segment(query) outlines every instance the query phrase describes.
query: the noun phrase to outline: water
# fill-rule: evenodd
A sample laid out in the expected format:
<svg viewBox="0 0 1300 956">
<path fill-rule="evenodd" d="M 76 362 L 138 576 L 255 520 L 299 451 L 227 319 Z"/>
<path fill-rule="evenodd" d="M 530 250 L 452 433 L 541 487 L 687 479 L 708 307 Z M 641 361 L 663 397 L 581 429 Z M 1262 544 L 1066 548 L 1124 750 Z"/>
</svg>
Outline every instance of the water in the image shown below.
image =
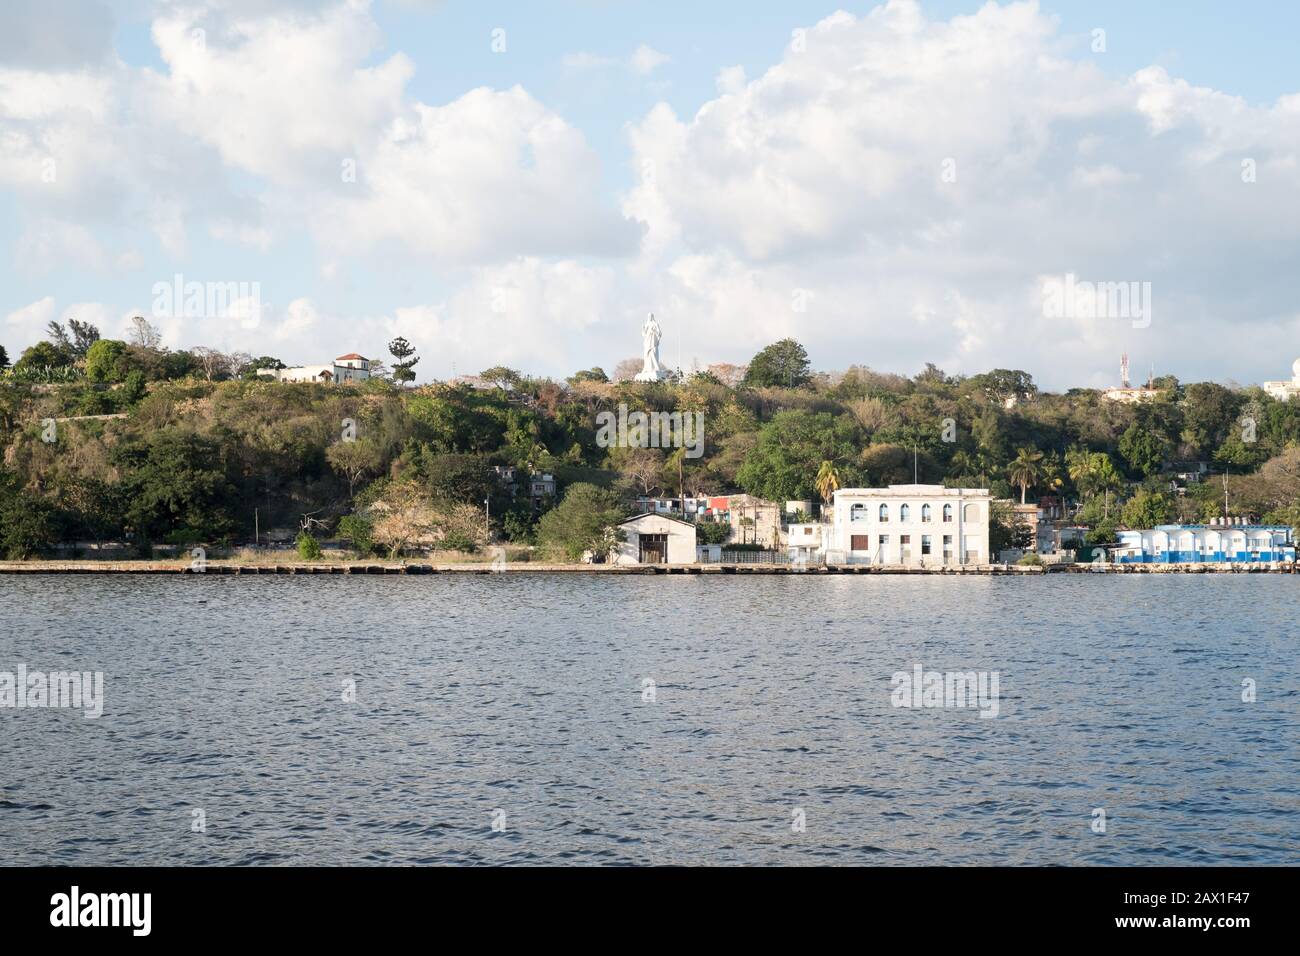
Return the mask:
<svg viewBox="0 0 1300 956">
<path fill-rule="evenodd" d="M 0 670 L 104 670 L 106 706 L 98 721 L 73 710 L 0 710 L 0 844 L 5 864 L 743 863 L 748 864 L 1291 864 L 1300 856 L 1300 657 L 1293 615 L 1300 580 L 1287 576 L 812 577 L 483 576 L 403 577 L 0 576 Z M 999 671 L 1000 716 L 987 720 L 974 710 L 893 708 L 890 676 L 919 662 L 928 669 Z M 1256 681 L 1258 701 L 1241 701 L 1244 678 Z M 1093 833 L 1094 808 L 1106 809 L 1106 833 Z M 345 680 L 356 680 L 356 702 L 343 702 Z M 794 832 L 795 808 L 803 808 L 806 830 Z"/>
</svg>

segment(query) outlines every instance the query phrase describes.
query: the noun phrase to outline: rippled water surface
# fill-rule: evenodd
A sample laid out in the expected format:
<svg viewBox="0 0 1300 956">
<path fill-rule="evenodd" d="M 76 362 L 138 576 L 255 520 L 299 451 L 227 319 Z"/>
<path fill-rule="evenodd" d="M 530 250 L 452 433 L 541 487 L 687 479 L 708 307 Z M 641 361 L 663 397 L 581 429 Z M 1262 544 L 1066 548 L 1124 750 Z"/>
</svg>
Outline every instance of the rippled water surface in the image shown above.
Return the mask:
<svg viewBox="0 0 1300 956">
<path fill-rule="evenodd" d="M 1300 580 L 1289 576 L 1053 576 L 1035 579 L 882 577 L 631 577 L 486 575 L 403 577 L 0 576 L 0 671 L 80 669 L 105 672 L 105 714 L 93 721 L 72 710 L 0 710 L 0 840 L 6 864 L 742 863 L 749 864 L 1285 864 L 1300 858 L 1300 637 L 1295 622 Z M 999 672 L 1000 716 L 982 720 L 974 709 L 895 709 L 890 675 L 920 663 L 928 669 Z M 1092 832 L 1094 808 L 1106 808 L 1106 833 Z M 1254 680 L 1258 700 L 1242 702 L 1242 680 Z M 346 680 L 356 680 L 356 702 L 342 700 Z M 192 832 L 196 809 L 204 811 L 205 832 Z M 807 829 L 794 832 L 795 807 L 802 808 Z"/>
</svg>

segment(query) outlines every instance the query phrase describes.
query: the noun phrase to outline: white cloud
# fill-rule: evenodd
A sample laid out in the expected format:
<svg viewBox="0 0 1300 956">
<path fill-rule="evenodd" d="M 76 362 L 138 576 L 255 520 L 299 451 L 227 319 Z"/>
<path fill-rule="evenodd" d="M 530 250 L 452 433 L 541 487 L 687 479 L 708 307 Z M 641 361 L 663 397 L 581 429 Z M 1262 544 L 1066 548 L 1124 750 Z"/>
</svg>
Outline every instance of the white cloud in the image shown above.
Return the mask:
<svg viewBox="0 0 1300 956">
<path fill-rule="evenodd" d="M 616 59 L 584 51 L 567 54 L 562 58 L 561 63 L 567 69 L 580 71 L 598 69 L 618 64 Z"/>
<path fill-rule="evenodd" d="M 47 296 L 8 314 L 6 321 L 8 325 L 29 328 L 43 329 L 54 316 L 55 302 L 53 296 Z"/>
<path fill-rule="evenodd" d="M 661 66 L 671 62 L 671 57 L 643 43 L 624 59 L 585 51 L 580 51 L 567 54 L 561 58 L 561 64 L 566 69 L 574 71 L 586 71 L 616 67 L 622 67 L 641 76 L 648 76 Z"/>
<path fill-rule="evenodd" d="M 659 67 L 671 61 L 671 57 L 642 43 L 632 54 L 629 61 L 630 66 L 637 74 L 648 75 Z"/>
<path fill-rule="evenodd" d="M 718 75 L 719 96 L 683 120 L 662 103 L 629 129 L 638 184 L 626 196 L 624 211 L 647 227 L 635 275 L 654 278 L 663 300 L 680 302 L 680 318 L 665 307 L 662 318 L 702 326 L 738 360 L 782 333 L 808 343 L 815 363 L 829 368 L 860 361 L 907 371 L 931 360 L 966 373 L 1014 363 L 1059 386 L 1099 373 L 1103 382 L 1123 349 L 1163 368 L 1220 377 L 1257 365 L 1259 338 L 1230 336 L 1207 357 L 1204 339 L 1216 325 L 1266 330 L 1297 315 L 1288 261 L 1300 242 L 1300 184 L 1293 172 L 1300 147 L 1300 113 L 1291 97 L 1263 109 L 1148 68 L 1126 81 L 1107 78 L 1091 63 L 1062 57 L 1054 22 L 1033 4 L 987 5 L 971 16 L 928 22 L 912 0 L 894 0 L 860 18 L 840 12 L 808 29 L 804 44 L 751 82 L 733 68 Z M 1153 283 L 1154 315 L 1149 329 L 1122 320 L 1071 322 L 1044 317 L 1039 276 L 1068 273 L 1095 281 L 1141 280 Z M 1250 156 L 1258 163 L 1258 181 L 1243 183 L 1240 162 Z M 803 313 L 790 305 L 795 289 L 816 290 Z"/>
</svg>

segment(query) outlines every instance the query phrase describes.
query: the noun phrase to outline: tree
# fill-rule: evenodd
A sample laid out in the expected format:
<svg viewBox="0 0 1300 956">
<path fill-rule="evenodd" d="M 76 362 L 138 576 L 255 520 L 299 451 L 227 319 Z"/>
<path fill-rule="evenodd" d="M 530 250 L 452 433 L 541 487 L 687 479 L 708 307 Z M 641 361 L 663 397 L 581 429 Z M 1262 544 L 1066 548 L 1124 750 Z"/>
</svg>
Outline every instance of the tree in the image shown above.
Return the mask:
<svg viewBox="0 0 1300 956">
<path fill-rule="evenodd" d="M 15 482 L 11 476 L 0 472 L 0 552 L 9 560 L 22 560 L 34 557 L 48 550 L 58 539 L 54 507 L 42 497 L 15 488 Z"/>
<path fill-rule="evenodd" d="M 194 358 L 205 379 L 210 382 L 214 380 L 229 377 L 233 370 L 233 366 L 239 363 L 239 359 L 213 348 L 200 346 L 190 349 L 190 353 Z"/>
<path fill-rule="evenodd" d="M 258 377 L 258 372 L 262 370 L 281 370 L 287 367 L 285 363 L 274 357 L 265 355 L 250 360 L 237 370 L 237 374 L 243 379 L 254 379 Z"/>
<path fill-rule="evenodd" d="M 824 503 L 828 505 L 832 502 L 834 492 L 840 488 L 840 479 L 833 462 L 828 460 L 823 460 L 819 468 L 815 483 L 816 490 Z"/>
<path fill-rule="evenodd" d="M 432 542 L 437 528 L 437 515 L 432 499 L 426 490 L 412 479 L 398 479 L 386 482 L 368 506 L 365 517 L 372 523 L 373 541 L 388 548 L 390 558 L 395 558 L 414 543 Z"/>
<path fill-rule="evenodd" d="M 300 559 L 308 561 L 318 560 L 323 556 L 318 540 L 309 532 L 303 529 L 296 538 L 296 546 Z"/>
<path fill-rule="evenodd" d="M 72 359 L 70 353 L 49 342 L 39 342 L 24 350 L 19 359 L 15 364 L 15 370 L 64 367 L 72 364 Z"/>
<path fill-rule="evenodd" d="M 395 360 L 393 364 L 391 373 L 393 380 L 401 384 L 414 381 L 415 375 L 413 369 L 420 359 L 415 356 L 416 349 L 404 337 L 398 337 L 388 343 L 388 350 Z"/>
<path fill-rule="evenodd" d="M 1105 497 L 1104 516 L 1109 519 L 1109 498 L 1110 492 L 1122 487 L 1123 483 L 1108 454 L 1101 452 L 1091 453 L 1083 449 L 1074 449 L 1067 453 L 1067 465 L 1069 476 L 1075 483 L 1081 495 L 1091 497 L 1101 494 Z"/>
<path fill-rule="evenodd" d="M 234 498 L 234 490 L 221 467 L 221 449 L 216 440 L 174 428 L 149 434 L 144 440 L 118 447 L 114 457 L 115 463 L 125 474 L 123 481 L 127 506 L 126 517 L 130 525 L 145 538 L 155 540 L 176 534 L 200 540 L 214 540 L 230 532 L 235 526 L 228 509 Z"/>
<path fill-rule="evenodd" d="M 92 382 L 103 383 L 114 383 L 122 381 L 125 377 L 125 359 L 127 355 L 127 343 L 109 339 L 101 339 L 91 344 L 85 354 L 85 371 L 87 379 Z"/>
<path fill-rule="evenodd" d="M 1171 449 L 1168 443 L 1148 421 L 1139 420 L 1130 425 L 1121 436 L 1118 445 L 1118 450 L 1130 468 L 1130 472 L 1146 477 L 1159 473 Z"/>
<path fill-rule="evenodd" d="M 469 454 L 434 454 L 426 450 L 419 460 L 419 470 L 426 480 L 434 501 L 472 504 L 476 509 L 482 507 L 484 501 L 500 489 L 496 474 L 483 458 Z"/>
<path fill-rule="evenodd" d="M 332 444 L 325 450 L 325 457 L 331 467 L 348 481 L 349 489 L 349 499 L 355 497 L 356 483 L 364 476 L 376 472 L 382 463 L 382 455 L 380 449 L 373 439 L 367 438 L 353 441 L 339 441 Z"/>
<path fill-rule="evenodd" d="M 752 359 L 746 371 L 742 385 L 748 387 L 798 387 L 810 381 L 810 365 L 805 348 L 794 339 L 786 338 L 764 348 Z"/>
<path fill-rule="evenodd" d="M 836 417 L 827 412 L 815 412 L 797 409 L 779 412 L 760 432 L 757 444 L 748 454 L 737 475 L 737 481 L 743 490 L 759 497 L 777 501 L 813 498 L 815 481 L 821 461 L 845 461 L 854 453 L 859 433 L 856 424 L 846 416 Z"/>
<path fill-rule="evenodd" d="M 1006 405 L 1009 400 L 1018 400 L 1030 398 L 1036 394 L 1037 389 L 1030 374 L 1021 370 L 996 369 L 989 372 L 973 376 L 969 381 L 970 386 L 980 391 L 985 397 L 999 405 Z"/>
<path fill-rule="evenodd" d="M 130 321 L 131 325 L 130 340 L 132 344 L 148 349 L 157 350 L 161 344 L 161 332 L 142 316 L 137 315 L 132 317 Z"/>
<path fill-rule="evenodd" d="M 1008 468 L 1008 479 L 1014 484 L 1019 485 L 1021 492 L 1021 504 L 1025 504 L 1028 487 L 1036 485 L 1043 475 L 1043 452 L 1022 447 L 1017 450 L 1017 458 L 1013 460 Z"/>
<path fill-rule="evenodd" d="M 652 491 L 658 488 L 664 465 L 664 456 L 661 449 L 647 448 L 636 446 L 617 446 L 610 449 L 610 461 L 621 477 L 630 483 L 643 495 L 649 496 Z"/>
<path fill-rule="evenodd" d="M 643 360 L 640 358 L 630 358 L 617 361 L 612 374 L 612 380 L 615 382 L 631 381 L 643 368 Z"/>
<path fill-rule="evenodd" d="M 125 378 L 122 393 L 123 398 L 128 406 L 133 406 L 137 404 L 144 398 L 148 391 L 146 379 L 142 371 L 136 369 L 129 372 Z"/>
<path fill-rule="evenodd" d="M 339 538 L 349 541 L 352 545 L 354 550 L 363 555 L 370 553 L 374 545 L 373 528 L 371 521 L 361 515 L 353 514 L 340 519 L 337 532 Z"/>
<path fill-rule="evenodd" d="M 8 354 L 3 346 L 0 346 L 0 371 L 8 368 L 10 363 L 9 362 Z"/>
<path fill-rule="evenodd" d="M 523 382 L 523 378 L 518 371 L 504 366 L 495 366 L 481 371 L 480 376 L 482 380 L 503 390 L 508 390 L 519 387 Z"/>
<path fill-rule="evenodd" d="M 70 318 L 66 329 L 59 322 L 52 320 L 48 323 L 47 332 L 52 342 L 62 351 L 66 352 L 75 360 L 85 359 L 89 347 L 100 338 L 100 331 L 92 323 L 79 321 L 75 318 Z"/>
<path fill-rule="evenodd" d="M 609 382 L 609 378 L 602 368 L 598 367 L 593 367 L 590 369 L 580 371 L 569 377 L 566 381 L 571 385 L 586 382 L 590 382 L 605 383 Z"/>
<path fill-rule="evenodd" d="M 579 482 L 570 486 L 560 504 L 542 516 L 538 526 L 538 538 L 540 546 L 549 553 L 571 561 L 579 561 L 589 551 L 597 562 L 607 559 L 618 543 L 626 539 L 626 533 L 616 527 L 625 515 L 616 496 L 611 492 L 591 484 Z"/>
<path fill-rule="evenodd" d="M 1122 522 L 1130 529 L 1149 529 L 1169 522 L 1173 514 L 1173 500 L 1167 495 L 1145 489 L 1139 489 L 1136 494 L 1125 503 L 1121 513 Z"/>
</svg>

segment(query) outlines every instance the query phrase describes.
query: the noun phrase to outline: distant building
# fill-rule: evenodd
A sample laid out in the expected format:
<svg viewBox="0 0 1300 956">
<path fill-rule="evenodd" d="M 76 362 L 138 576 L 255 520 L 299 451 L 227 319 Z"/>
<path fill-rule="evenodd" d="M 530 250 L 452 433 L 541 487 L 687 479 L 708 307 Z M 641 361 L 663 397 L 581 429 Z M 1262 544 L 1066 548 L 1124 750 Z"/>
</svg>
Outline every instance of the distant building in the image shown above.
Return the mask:
<svg viewBox="0 0 1300 956">
<path fill-rule="evenodd" d="M 1281 401 L 1286 401 L 1300 394 L 1300 359 L 1296 359 L 1292 366 L 1293 377 L 1287 381 L 1267 381 L 1262 383 L 1262 387 L 1267 394 Z"/>
<path fill-rule="evenodd" d="M 829 563 L 865 563 L 937 566 L 954 565 L 981 565 L 989 563 L 989 525 L 992 497 L 988 489 L 956 489 L 935 485 L 911 484 L 872 489 L 839 489 L 833 494 L 832 522 L 825 550 Z"/>
<path fill-rule="evenodd" d="M 618 527 L 626 534 L 626 540 L 616 545 L 611 562 L 622 565 L 637 564 L 691 564 L 697 560 L 696 534 L 694 525 L 670 516 L 655 514 L 644 514 L 622 521 Z"/>
<path fill-rule="evenodd" d="M 1154 374 L 1154 369 L 1146 386 L 1135 388 L 1130 386 L 1128 357 L 1126 353 L 1121 356 L 1121 385 L 1103 390 L 1102 395 L 1106 400 L 1127 404 L 1135 404 L 1155 400 L 1160 394 L 1160 390 L 1153 386 Z"/>
<path fill-rule="evenodd" d="M 781 545 L 781 529 L 782 507 L 780 503 L 763 499 L 747 494 L 738 494 L 719 498 L 708 498 L 709 506 L 715 510 L 725 512 L 732 529 L 731 540 L 736 543 L 757 544 L 766 549 L 778 549 Z"/>
<path fill-rule="evenodd" d="M 349 353 L 336 358 L 331 364 L 305 366 L 281 369 L 261 369 L 257 372 L 258 376 L 271 378 L 282 382 L 311 382 L 334 384 L 367 380 L 371 377 L 369 360 L 356 353 Z"/>
<path fill-rule="evenodd" d="M 1118 543 L 1114 553 L 1117 563 L 1221 563 L 1290 562 L 1295 560 L 1296 554 L 1292 528 L 1283 526 L 1240 525 L 1162 525 L 1150 530 L 1117 531 Z"/>
<path fill-rule="evenodd" d="M 452 378 L 448 384 L 454 386 L 465 386 L 476 390 L 487 391 L 497 390 L 498 386 L 494 383 L 489 382 L 477 375 L 460 375 Z"/>
<path fill-rule="evenodd" d="M 529 480 L 529 496 L 537 500 L 548 496 L 554 497 L 556 493 L 556 482 L 553 475 L 548 473 L 533 473 Z"/>
<path fill-rule="evenodd" d="M 826 535 L 831 527 L 815 522 L 806 523 L 790 524 L 787 529 L 787 549 L 792 559 L 812 560 L 823 553 Z"/>
<path fill-rule="evenodd" d="M 642 495 L 635 499 L 635 507 L 640 511 L 650 513 L 682 513 L 683 500 L 679 497 L 652 497 Z M 704 497 L 698 497 L 686 496 L 685 501 L 685 514 L 690 515 L 706 515 L 708 508 L 708 499 Z"/>
</svg>

